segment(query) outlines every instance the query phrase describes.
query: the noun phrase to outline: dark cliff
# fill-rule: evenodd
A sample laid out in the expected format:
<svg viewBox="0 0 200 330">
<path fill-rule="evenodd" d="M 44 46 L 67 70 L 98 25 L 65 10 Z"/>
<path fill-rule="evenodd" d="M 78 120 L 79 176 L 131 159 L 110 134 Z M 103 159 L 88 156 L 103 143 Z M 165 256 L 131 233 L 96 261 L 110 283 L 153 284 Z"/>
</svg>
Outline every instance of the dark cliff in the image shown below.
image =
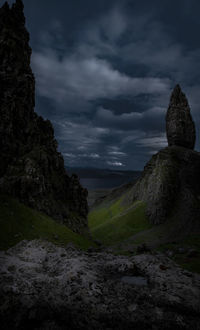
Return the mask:
<svg viewBox="0 0 200 330">
<path fill-rule="evenodd" d="M 29 35 L 25 26 L 25 18 L 23 12 L 23 4 L 21 0 L 16 0 L 16 3 L 10 8 L 6 2 L 0 10 L 0 121 L 0 151 L 1 155 L 0 168 L 0 192 L 14 196 L 27 205 L 49 215 L 68 226 L 73 230 L 77 232 L 83 232 L 87 227 L 87 215 L 88 211 L 87 200 L 87 190 L 82 188 L 76 175 L 69 177 L 65 170 L 63 157 L 57 150 L 57 143 L 54 137 L 54 131 L 51 122 L 42 118 L 34 112 L 35 100 L 35 80 L 30 66 L 31 50 L 29 43 Z"/>
</svg>

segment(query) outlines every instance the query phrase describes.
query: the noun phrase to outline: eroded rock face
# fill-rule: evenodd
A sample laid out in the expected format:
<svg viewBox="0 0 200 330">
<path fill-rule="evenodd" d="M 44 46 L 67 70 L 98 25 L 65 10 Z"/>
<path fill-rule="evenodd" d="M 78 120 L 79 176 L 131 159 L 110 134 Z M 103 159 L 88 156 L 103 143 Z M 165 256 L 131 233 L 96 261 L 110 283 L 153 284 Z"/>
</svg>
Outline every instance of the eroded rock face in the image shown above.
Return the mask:
<svg viewBox="0 0 200 330">
<path fill-rule="evenodd" d="M 5 252 L 0 252 L 0 318 L 2 330 L 15 329 L 71 329 L 93 330 L 112 329 L 122 330 L 127 329 L 146 330 L 153 329 L 157 330 L 182 329 L 199 329 L 200 315 L 200 276 L 181 269 L 173 262 L 162 254 L 143 254 L 131 257 L 121 256 L 116 256 L 106 253 L 87 253 L 71 248 L 61 248 L 49 243 L 36 240 L 30 242 L 24 241 Z M 128 284 L 121 280 L 126 276 L 139 276 L 146 279 L 147 284 Z"/>
<path fill-rule="evenodd" d="M 87 200 L 87 190 L 82 188 L 76 176 L 69 177 L 65 170 L 63 157 L 57 150 L 57 143 L 54 137 L 54 131 L 51 122 L 40 117 L 34 112 L 35 100 L 35 80 L 30 65 L 31 49 L 29 45 L 29 35 L 25 27 L 25 20 L 23 12 L 23 4 L 21 0 L 17 0 L 10 9 L 6 2 L 0 10 L 0 120 L 0 150 L 1 154 L 0 169 L 0 192 L 9 194 L 18 198 L 22 202 L 40 211 L 42 211 L 63 223 L 67 225 L 75 231 L 81 232 L 87 229 L 87 215 L 88 211 Z"/>
<path fill-rule="evenodd" d="M 186 148 L 176 146 L 172 146 L 162 150 L 152 157 L 152 158 L 146 165 L 141 177 L 133 187 L 131 192 L 132 200 L 141 200 L 145 201 L 147 206 L 146 210 L 148 218 L 152 224 L 159 224 L 165 222 L 168 217 L 174 216 L 182 222 L 182 227 L 187 226 L 188 230 L 196 223 L 200 228 L 200 170 L 200 153 Z"/>
<path fill-rule="evenodd" d="M 137 199 L 145 201 L 147 206 L 146 211 L 148 218 L 152 224 L 159 224 L 165 222 L 169 217 L 176 216 L 181 222 L 189 227 L 199 222 L 200 216 L 200 176 L 199 172 L 200 164 L 200 153 L 193 151 L 195 143 L 195 126 L 190 113 L 188 102 L 179 85 L 177 85 L 172 93 L 169 106 L 166 117 L 166 125 L 168 142 L 169 146 L 155 154 L 145 167 L 141 177 L 134 186 L 132 190 L 132 201 Z"/>
<path fill-rule="evenodd" d="M 190 109 L 187 99 L 185 95 L 181 90 L 180 86 L 178 84 L 174 89 L 172 93 L 166 117 L 166 128 L 168 143 L 169 146 L 174 146 L 172 145 L 180 146 L 191 149 L 194 149 L 196 136 L 195 131 L 195 125 L 193 121 L 191 116 Z"/>
</svg>

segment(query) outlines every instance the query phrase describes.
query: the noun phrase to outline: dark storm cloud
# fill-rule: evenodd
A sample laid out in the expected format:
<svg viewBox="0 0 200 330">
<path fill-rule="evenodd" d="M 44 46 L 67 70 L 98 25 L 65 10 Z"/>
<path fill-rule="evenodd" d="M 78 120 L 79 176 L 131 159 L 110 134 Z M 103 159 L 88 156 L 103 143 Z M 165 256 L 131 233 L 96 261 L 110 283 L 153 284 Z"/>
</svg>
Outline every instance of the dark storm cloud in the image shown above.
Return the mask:
<svg viewBox="0 0 200 330">
<path fill-rule="evenodd" d="M 38 79 L 38 91 L 40 95 L 45 96 L 56 101 L 56 103 L 63 103 L 69 100 L 77 102 L 77 98 L 87 101 L 90 101 L 101 98 L 114 98 L 123 95 L 129 95 L 136 96 L 142 93 L 151 94 L 159 92 L 162 93 L 167 91 L 169 87 L 169 80 L 151 77 L 130 77 L 112 68 L 112 65 L 105 60 L 100 59 L 93 57 L 87 58 L 77 57 L 75 54 L 69 57 L 65 57 L 61 60 L 50 50 L 43 53 L 34 53 L 32 63 Z M 81 111 L 81 105 L 78 110 Z"/>
<path fill-rule="evenodd" d="M 192 114 L 197 123 L 198 128 L 200 122 L 199 107 L 200 83 L 200 49 L 198 36 L 200 3 L 196 0 L 171 2 L 154 0 L 127 1 L 81 0 L 67 1 L 59 0 L 59 4 L 54 0 L 24 0 L 27 24 L 31 34 L 31 44 L 33 49 L 32 62 L 32 67 L 36 77 L 36 111 L 53 122 L 57 139 L 66 161 L 66 165 L 75 166 L 120 167 L 134 169 L 142 168 L 151 155 L 166 145 L 165 126 L 165 116 L 171 90 L 176 83 L 180 83 L 187 95 L 192 109 Z"/>
<path fill-rule="evenodd" d="M 164 129 L 164 117 L 166 109 L 161 107 L 155 107 L 148 110 L 144 112 L 137 112 L 123 113 L 119 115 L 114 114 L 111 110 L 100 107 L 97 111 L 96 116 L 96 123 L 100 124 L 104 127 L 108 127 L 117 128 L 123 130 L 134 130 L 138 128 L 138 126 L 141 130 L 148 131 L 155 131 L 162 132 Z"/>
</svg>

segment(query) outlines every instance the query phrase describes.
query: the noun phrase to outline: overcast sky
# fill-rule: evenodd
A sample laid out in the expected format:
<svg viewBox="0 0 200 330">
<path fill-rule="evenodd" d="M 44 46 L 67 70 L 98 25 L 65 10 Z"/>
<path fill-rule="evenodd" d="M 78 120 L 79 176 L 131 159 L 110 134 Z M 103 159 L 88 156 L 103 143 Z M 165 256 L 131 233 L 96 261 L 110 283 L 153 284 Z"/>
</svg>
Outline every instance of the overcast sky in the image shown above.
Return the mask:
<svg viewBox="0 0 200 330">
<path fill-rule="evenodd" d="M 120 0 L 24 0 L 27 27 L 30 33 L 32 52 L 32 68 L 36 78 L 36 112 L 52 121 L 59 147 L 65 159 L 66 166 L 74 166 L 141 170 L 152 155 L 167 145 L 165 130 L 165 116 L 172 88 L 179 83 L 188 98 L 193 118 L 196 124 L 197 136 L 196 150 L 199 150 L 200 102 L 200 0 Z"/>
</svg>

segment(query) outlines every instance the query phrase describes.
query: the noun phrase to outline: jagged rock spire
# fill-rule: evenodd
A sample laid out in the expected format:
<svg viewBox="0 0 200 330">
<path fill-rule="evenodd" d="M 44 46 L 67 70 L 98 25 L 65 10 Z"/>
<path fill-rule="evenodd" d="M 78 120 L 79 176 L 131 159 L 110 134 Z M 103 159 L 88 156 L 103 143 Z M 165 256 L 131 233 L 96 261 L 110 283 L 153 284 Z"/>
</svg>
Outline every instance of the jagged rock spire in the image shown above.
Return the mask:
<svg viewBox="0 0 200 330">
<path fill-rule="evenodd" d="M 12 6 L 12 11 L 16 14 L 17 18 L 17 20 L 21 22 L 23 24 L 25 23 L 25 19 L 23 11 L 24 9 L 24 5 L 22 1 L 23 0 L 16 0 L 16 1 Z"/>
<path fill-rule="evenodd" d="M 18 10 L 19 11 L 23 11 L 24 7 L 24 5 L 22 1 L 23 0 L 16 0 L 14 4 L 13 3 L 12 8 Z"/>
<path fill-rule="evenodd" d="M 13 6 L 17 6 L 19 8 L 23 10 L 24 7 L 23 2 L 22 0 L 16 0 L 14 4 L 13 5 Z"/>
<path fill-rule="evenodd" d="M 169 146 L 174 146 L 172 145 L 180 146 L 191 149 L 194 149 L 196 137 L 195 130 L 195 125 L 193 121 L 191 116 L 190 109 L 187 99 L 185 95 L 182 91 L 180 85 L 177 84 L 174 89 L 171 95 L 170 101 L 166 117 L 166 130 L 168 142 Z"/>
<path fill-rule="evenodd" d="M 170 102 L 170 106 L 171 104 L 174 105 L 181 105 L 188 106 L 188 102 L 186 97 L 184 93 L 183 93 L 179 84 L 177 84 L 174 89 L 171 95 Z"/>
<path fill-rule="evenodd" d="M 1 10 L 8 10 L 9 8 L 8 2 L 6 1 L 2 7 Z"/>
</svg>

